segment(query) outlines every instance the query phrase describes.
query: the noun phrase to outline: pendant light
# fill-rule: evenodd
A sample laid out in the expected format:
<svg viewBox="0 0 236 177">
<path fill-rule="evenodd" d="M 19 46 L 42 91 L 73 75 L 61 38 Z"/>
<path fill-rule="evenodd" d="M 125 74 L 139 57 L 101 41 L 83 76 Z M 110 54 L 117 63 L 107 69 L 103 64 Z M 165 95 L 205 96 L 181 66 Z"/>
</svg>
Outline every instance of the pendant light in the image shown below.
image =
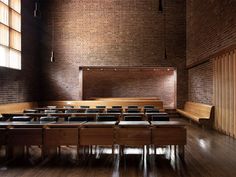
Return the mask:
<svg viewBox="0 0 236 177">
<path fill-rule="evenodd" d="M 41 13 L 40 8 L 39 0 L 36 0 L 34 5 L 34 9 L 33 14 L 35 18 L 40 18 L 41 17 Z"/>
<path fill-rule="evenodd" d="M 166 38 L 166 8 L 162 6 L 163 18 L 163 24 L 164 22 L 163 26 L 164 30 L 163 29 L 164 33 L 164 59 L 167 59 L 168 55 L 167 57 L 167 53 Z M 162 5 L 164 5 L 163 3 Z"/>
<path fill-rule="evenodd" d="M 159 0 L 159 11 L 162 12 L 163 12 L 163 2 L 162 1 L 164 0 Z"/>
<path fill-rule="evenodd" d="M 52 24 L 51 31 L 52 29 L 51 33 L 52 31 L 51 36 L 51 51 L 50 56 L 51 54 L 50 58 L 50 62 L 55 62 L 54 53 L 54 46 L 55 34 L 55 30 L 54 32 L 55 28 L 54 19 L 54 15 L 52 11 Z"/>
</svg>

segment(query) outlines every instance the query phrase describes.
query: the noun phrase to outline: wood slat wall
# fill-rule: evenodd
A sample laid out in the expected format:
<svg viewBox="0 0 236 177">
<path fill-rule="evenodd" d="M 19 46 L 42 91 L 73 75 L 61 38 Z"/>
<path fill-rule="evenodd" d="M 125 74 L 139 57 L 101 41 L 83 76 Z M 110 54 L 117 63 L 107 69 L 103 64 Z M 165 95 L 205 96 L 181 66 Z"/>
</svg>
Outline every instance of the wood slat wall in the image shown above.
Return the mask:
<svg viewBox="0 0 236 177">
<path fill-rule="evenodd" d="M 213 65 L 214 69 L 213 80 L 213 102 L 215 106 L 215 128 L 224 133 L 231 136 L 236 137 L 236 49 L 233 50 L 215 58 L 214 59 Z"/>
</svg>

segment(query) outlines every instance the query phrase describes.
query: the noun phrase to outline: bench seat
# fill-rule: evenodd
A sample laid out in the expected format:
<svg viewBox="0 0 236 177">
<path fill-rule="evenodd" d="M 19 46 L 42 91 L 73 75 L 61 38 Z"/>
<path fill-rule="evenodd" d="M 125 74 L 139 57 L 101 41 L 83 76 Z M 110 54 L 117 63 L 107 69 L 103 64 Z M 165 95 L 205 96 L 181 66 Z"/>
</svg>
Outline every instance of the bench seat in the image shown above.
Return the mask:
<svg viewBox="0 0 236 177">
<path fill-rule="evenodd" d="M 188 118 L 196 122 L 201 124 L 202 123 L 212 124 L 213 122 L 213 106 L 211 105 L 204 104 L 192 102 L 186 102 L 184 106 L 184 109 L 177 109 L 177 112 L 183 116 Z"/>
</svg>

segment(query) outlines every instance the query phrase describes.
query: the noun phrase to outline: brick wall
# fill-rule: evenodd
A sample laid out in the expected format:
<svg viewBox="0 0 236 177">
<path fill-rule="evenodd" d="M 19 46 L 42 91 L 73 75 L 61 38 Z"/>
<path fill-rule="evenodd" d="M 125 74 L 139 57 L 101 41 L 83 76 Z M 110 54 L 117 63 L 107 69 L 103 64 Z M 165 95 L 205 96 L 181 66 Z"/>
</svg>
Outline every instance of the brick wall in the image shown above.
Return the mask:
<svg viewBox="0 0 236 177">
<path fill-rule="evenodd" d="M 105 69 L 101 70 L 97 69 L 90 69 L 89 71 L 85 70 L 83 72 L 83 98 L 86 99 L 93 97 L 157 97 L 164 101 L 164 107 L 169 108 L 174 108 L 176 105 L 175 101 L 176 95 L 176 81 L 175 74 L 173 70 L 160 69 L 156 70 L 152 69 L 128 69 L 130 70 L 125 69 L 119 70 L 119 69 L 115 71 L 111 69 Z"/>
<path fill-rule="evenodd" d="M 186 41 L 187 45 L 186 47 L 187 65 L 189 65 L 199 61 L 228 47 L 236 43 L 236 0 L 227 0 L 223 1 L 215 0 L 206 1 L 202 0 L 191 0 L 187 2 L 187 17 L 186 34 L 187 38 Z M 212 61 L 211 61 L 191 69 L 188 71 L 189 83 L 189 100 L 208 104 L 212 104 L 213 88 L 213 68 Z"/>
<path fill-rule="evenodd" d="M 188 0 L 187 3 L 187 34 L 186 32 L 187 38 L 186 42 L 187 54 L 186 52 L 187 58 L 187 65 L 191 64 L 219 51 L 231 45 L 236 43 L 236 0 L 223 0 L 225 1 L 213 0 L 206 1 L 204 0 Z"/>
<path fill-rule="evenodd" d="M 188 72 L 189 78 L 189 101 L 197 102 L 202 103 L 208 104 L 212 104 L 213 90 L 213 64 L 212 60 L 210 61 L 205 63 L 191 69 L 190 68 Z"/>
<path fill-rule="evenodd" d="M 178 105 L 181 106 L 187 98 L 187 70 L 185 70 L 185 0 L 165 0 L 166 14 L 166 37 L 167 59 L 164 58 L 164 14 L 158 11 L 158 1 L 154 0 L 99 0 L 80 1 L 76 0 L 55 0 L 47 1 L 43 0 L 41 5 L 42 13 L 42 31 L 41 40 L 42 71 L 41 76 L 42 84 L 41 91 L 43 95 L 41 99 L 48 100 L 75 100 L 79 98 L 79 80 L 78 78 L 80 66 L 171 66 L 177 68 L 178 79 L 177 92 Z M 56 63 L 50 63 L 51 33 L 52 23 L 54 18 L 55 36 L 54 47 Z"/>
<path fill-rule="evenodd" d="M 38 63 L 38 59 L 37 57 L 39 52 L 37 44 L 38 42 L 38 31 L 37 20 L 33 18 L 33 14 L 34 2 L 32 1 L 22 1 L 22 70 L 16 70 L 0 67 L 0 104 L 3 103 L 25 102 L 30 101 L 36 101 L 38 98 L 38 71 L 39 67 Z"/>
</svg>

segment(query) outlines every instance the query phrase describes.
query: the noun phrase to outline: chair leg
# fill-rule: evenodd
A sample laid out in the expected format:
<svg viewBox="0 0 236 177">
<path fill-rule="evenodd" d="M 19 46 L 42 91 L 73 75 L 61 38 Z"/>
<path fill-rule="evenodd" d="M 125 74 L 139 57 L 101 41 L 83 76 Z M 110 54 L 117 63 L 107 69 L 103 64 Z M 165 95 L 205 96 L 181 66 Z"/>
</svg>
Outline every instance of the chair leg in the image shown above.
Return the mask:
<svg viewBox="0 0 236 177">
<path fill-rule="evenodd" d="M 29 157 L 29 148 L 31 147 L 27 146 L 26 147 L 26 157 Z"/>
<path fill-rule="evenodd" d="M 59 145 L 58 148 L 59 158 L 61 155 L 61 147 Z"/>
</svg>

